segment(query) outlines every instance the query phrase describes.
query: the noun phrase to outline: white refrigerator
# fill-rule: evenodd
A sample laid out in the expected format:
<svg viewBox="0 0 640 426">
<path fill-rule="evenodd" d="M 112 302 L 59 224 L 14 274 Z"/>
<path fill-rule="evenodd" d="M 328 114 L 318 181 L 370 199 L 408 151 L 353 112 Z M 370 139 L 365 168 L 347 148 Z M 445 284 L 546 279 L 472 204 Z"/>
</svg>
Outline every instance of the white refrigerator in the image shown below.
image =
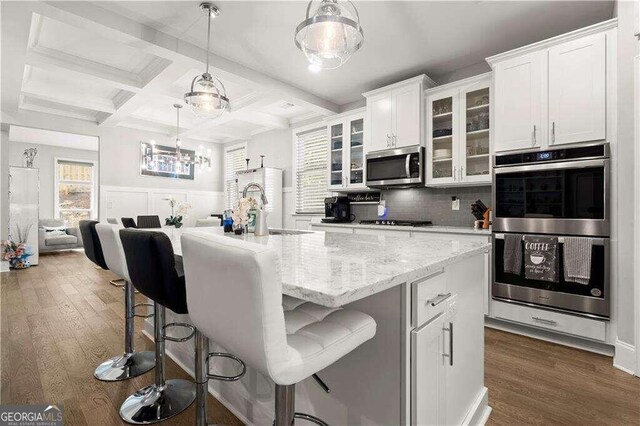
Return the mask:
<svg viewBox="0 0 640 426">
<path fill-rule="evenodd" d="M 283 218 L 282 200 L 283 194 L 282 188 L 283 176 L 283 170 L 274 168 L 263 167 L 263 168 L 250 169 L 237 172 L 237 178 L 238 198 L 242 197 L 243 188 L 250 183 L 257 183 L 264 188 L 266 197 L 268 202 L 266 207 L 267 217 L 267 223 L 270 228 L 282 228 Z M 258 189 L 253 188 L 248 191 L 247 195 L 256 198 L 260 203 L 260 193 Z"/>
</svg>

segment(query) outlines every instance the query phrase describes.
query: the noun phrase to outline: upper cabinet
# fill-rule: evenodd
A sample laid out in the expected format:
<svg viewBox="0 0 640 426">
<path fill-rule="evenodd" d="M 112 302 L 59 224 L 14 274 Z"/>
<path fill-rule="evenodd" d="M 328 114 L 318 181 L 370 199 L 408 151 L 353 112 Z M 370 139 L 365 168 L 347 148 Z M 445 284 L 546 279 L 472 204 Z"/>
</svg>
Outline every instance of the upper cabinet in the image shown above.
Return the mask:
<svg viewBox="0 0 640 426">
<path fill-rule="evenodd" d="M 426 186 L 452 186 L 490 184 L 491 180 L 490 151 L 491 129 L 490 123 L 491 105 L 491 73 L 426 90 L 427 143 Z"/>
<path fill-rule="evenodd" d="M 424 134 L 422 93 L 425 88 L 435 86 L 434 82 L 425 75 L 421 76 L 363 94 L 367 98 L 366 116 L 367 140 L 365 144 L 367 152 L 418 145 L 422 143 Z"/>
<path fill-rule="evenodd" d="M 327 122 L 330 156 L 328 175 L 328 184 L 329 190 L 337 191 L 365 189 L 364 162 L 364 119 L 365 113 L 362 111 Z"/>
<path fill-rule="evenodd" d="M 607 120 L 613 116 L 607 114 L 607 96 L 615 96 L 615 56 L 610 54 L 615 52 L 616 22 L 612 20 L 486 59 L 494 69 L 494 104 L 493 151 L 498 152 L 525 149 L 543 149 L 555 145 L 594 141 L 607 139 Z"/>
<path fill-rule="evenodd" d="M 601 33 L 571 41 L 551 48 L 548 52 L 549 86 L 548 94 L 549 116 L 549 141 L 550 145 L 605 139 L 606 109 L 606 55 L 605 34 Z"/>
<path fill-rule="evenodd" d="M 544 97 L 544 78 L 546 66 L 545 55 L 541 52 L 534 52 L 522 56 L 506 60 L 496 64 L 494 68 L 495 106 L 494 148 L 496 152 L 508 150 L 531 148 L 543 145 L 544 133 L 543 123 L 544 111 L 543 101 Z"/>
</svg>

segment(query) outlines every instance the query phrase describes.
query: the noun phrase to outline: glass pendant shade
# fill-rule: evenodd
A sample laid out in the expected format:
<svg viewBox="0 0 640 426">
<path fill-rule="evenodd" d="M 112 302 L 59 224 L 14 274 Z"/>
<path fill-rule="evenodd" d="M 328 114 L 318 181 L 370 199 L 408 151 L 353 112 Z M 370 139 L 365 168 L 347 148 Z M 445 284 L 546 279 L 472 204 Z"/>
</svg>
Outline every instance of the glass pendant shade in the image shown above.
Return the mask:
<svg viewBox="0 0 640 426">
<path fill-rule="evenodd" d="M 219 9 L 211 3 L 200 3 L 200 9 L 207 14 L 207 30 L 206 69 L 204 74 L 195 77 L 192 81 L 189 92 L 184 95 L 185 102 L 191 109 L 196 116 L 204 118 L 216 118 L 222 115 L 229 106 L 229 100 L 226 94 L 226 89 L 221 81 L 209 73 L 209 52 L 211 32 L 211 20 L 220 14 Z"/>
<path fill-rule="evenodd" d="M 199 117 L 208 118 L 216 118 L 223 114 L 228 107 L 229 103 L 224 86 L 217 78 L 213 77 L 208 73 L 203 74 L 195 77 L 192 82 L 190 92 L 186 93 L 184 97 L 185 101 L 191 108 L 194 114 Z"/>
<path fill-rule="evenodd" d="M 341 66 L 362 46 L 364 39 L 363 31 L 360 25 L 358 12 L 355 7 L 350 1 L 322 0 L 318 3 L 312 0 L 308 5 L 306 19 L 296 27 L 295 44 L 305 55 L 310 63 L 322 69 L 334 69 Z M 312 8 L 314 13 L 310 15 Z"/>
</svg>

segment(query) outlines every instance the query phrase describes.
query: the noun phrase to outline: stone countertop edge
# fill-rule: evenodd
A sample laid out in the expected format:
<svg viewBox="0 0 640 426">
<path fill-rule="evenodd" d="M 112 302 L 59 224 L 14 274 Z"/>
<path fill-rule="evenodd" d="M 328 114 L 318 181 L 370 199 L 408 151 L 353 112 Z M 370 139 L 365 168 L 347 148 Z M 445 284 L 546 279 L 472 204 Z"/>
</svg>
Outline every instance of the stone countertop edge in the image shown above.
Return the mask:
<svg viewBox="0 0 640 426">
<path fill-rule="evenodd" d="M 418 268 L 408 272 L 402 273 L 390 279 L 385 279 L 371 284 L 363 288 L 355 289 L 350 289 L 334 294 L 329 294 L 294 285 L 290 285 L 283 280 L 282 284 L 288 295 L 306 300 L 313 299 L 315 303 L 328 307 L 337 308 L 389 289 L 405 283 L 410 283 L 435 273 L 449 265 L 468 258 L 484 253 L 487 249 L 491 247 L 491 243 L 484 243 L 474 248 L 462 253 L 458 253 L 447 258 Z"/>
<path fill-rule="evenodd" d="M 435 225 L 421 227 L 384 225 L 373 225 L 353 223 L 331 223 L 313 222 L 311 226 L 340 227 L 366 229 L 371 229 L 390 230 L 410 232 L 439 233 L 468 234 L 472 235 L 491 236 L 491 229 L 484 229 L 476 230 L 470 227 L 455 226 Z"/>
</svg>

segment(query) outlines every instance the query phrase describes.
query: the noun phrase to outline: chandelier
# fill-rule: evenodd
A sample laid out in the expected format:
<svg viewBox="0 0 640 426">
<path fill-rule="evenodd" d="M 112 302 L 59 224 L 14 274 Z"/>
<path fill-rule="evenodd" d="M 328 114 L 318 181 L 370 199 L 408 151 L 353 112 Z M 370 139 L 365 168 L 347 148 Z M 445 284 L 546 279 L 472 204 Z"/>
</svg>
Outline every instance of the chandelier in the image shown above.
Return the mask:
<svg viewBox="0 0 640 426">
<path fill-rule="evenodd" d="M 362 46 L 364 39 L 363 29 L 360 25 L 360 18 L 357 10 L 351 1 L 345 0 L 323 0 L 318 1 L 311 0 L 307 6 L 306 17 L 298 26 L 295 31 L 295 44 L 305 55 L 309 62 L 309 69 L 315 71 L 322 69 L 335 69 L 342 65 Z M 313 15 L 310 16 L 312 5 L 314 10 Z"/>
<path fill-rule="evenodd" d="M 192 81 L 189 92 L 184 95 L 185 103 L 190 106 L 195 115 L 205 118 L 216 118 L 223 114 L 228 107 L 229 103 L 224 85 L 220 80 L 209 73 L 209 55 L 211 27 L 211 20 L 220 14 L 219 9 L 211 3 L 201 3 L 200 8 L 207 16 L 208 21 L 207 32 L 206 70 L 203 74 L 195 77 Z"/>
<path fill-rule="evenodd" d="M 194 167 L 194 171 L 200 169 L 211 171 L 211 149 L 204 150 L 204 146 L 200 145 L 198 151 L 182 150 L 182 142 L 180 138 L 180 110 L 183 106 L 179 104 L 172 105 L 176 110 L 176 130 L 175 143 L 174 147 L 159 145 L 153 139 L 148 143 L 143 142 L 141 148 L 143 157 L 141 167 L 149 171 L 169 173 L 177 175 L 184 174 L 189 174 L 191 167 Z"/>
</svg>

